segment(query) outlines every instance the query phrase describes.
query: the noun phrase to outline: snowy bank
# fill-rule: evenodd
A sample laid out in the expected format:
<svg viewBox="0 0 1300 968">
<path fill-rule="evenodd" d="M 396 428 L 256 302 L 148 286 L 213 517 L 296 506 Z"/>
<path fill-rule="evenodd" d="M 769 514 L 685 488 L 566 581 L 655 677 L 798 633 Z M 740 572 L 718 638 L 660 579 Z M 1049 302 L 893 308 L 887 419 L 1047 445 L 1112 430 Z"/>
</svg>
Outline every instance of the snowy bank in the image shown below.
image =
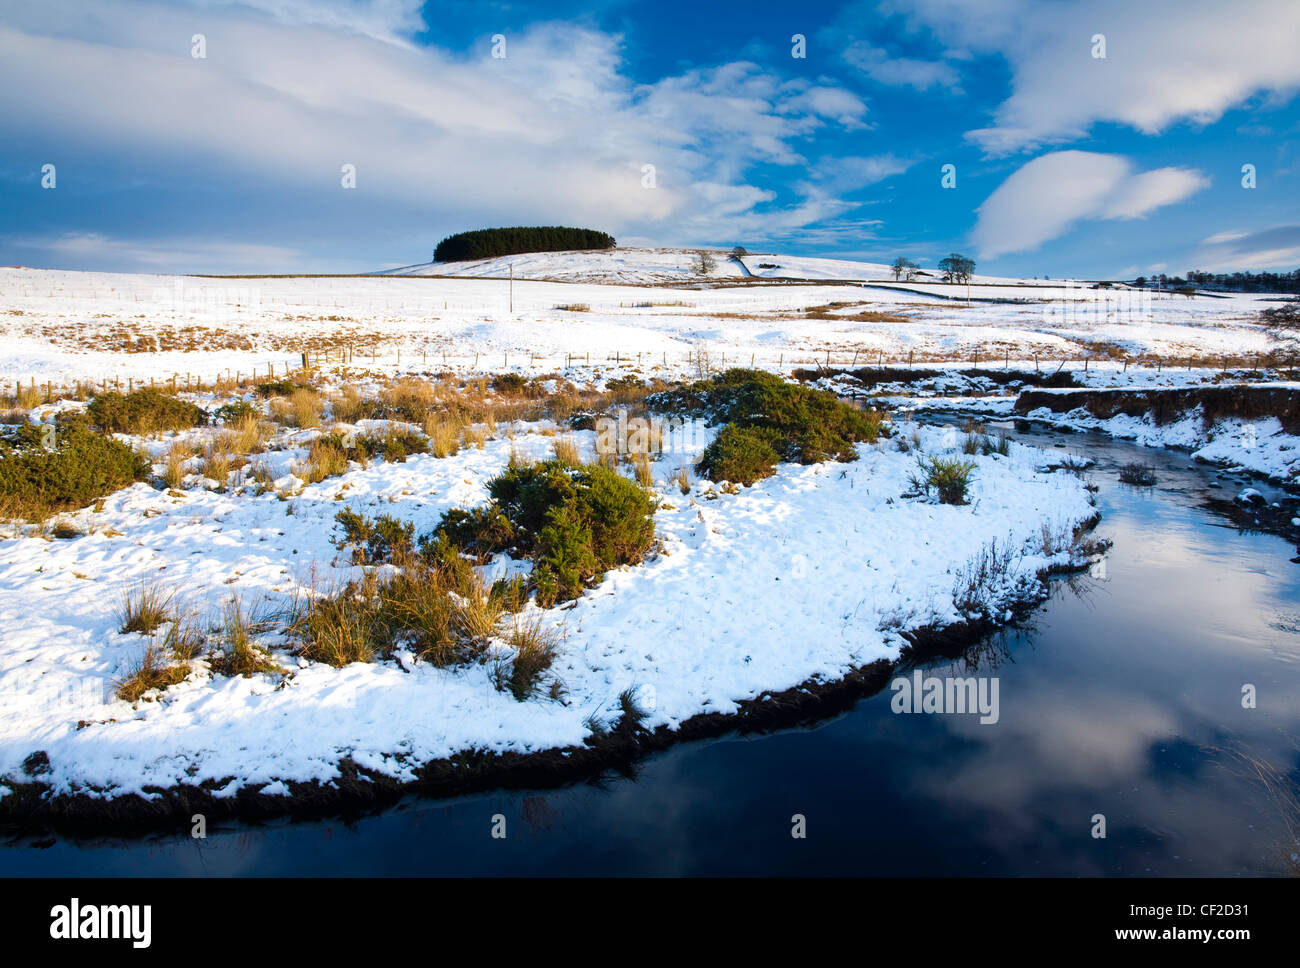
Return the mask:
<svg viewBox="0 0 1300 968">
<path fill-rule="evenodd" d="M 447 508 L 483 503 L 486 481 L 505 467 L 512 447 L 532 458 L 545 456 L 554 438 L 526 430 L 443 459 L 418 454 L 401 464 L 376 463 L 305 487 L 292 499 L 205 490 L 163 491 L 138 483 L 80 516 L 89 533 L 59 540 L 28 536 L 0 540 L 0 778 L 0 805 L 30 784 L 53 796 L 158 798 L 164 788 L 203 787 L 213 795 L 278 794 L 303 783 L 339 784 L 359 769 L 399 784 L 416 782 L 425 765 L 476 752 L 509 755 L 581 748 L 622 716 L 621 696 L 634 696 L 644 730 L 671 733 L 701 714 L 731 715 L 759 696 L 813 681 L 834 682 L 877 661 L 895 662 L 910 630 L 963 622 L 976 610 L 997 621 L 1041 588 L 1039 574 L 1072 562 L 1071 533 L 1094 514 L 1084 481 L 1067 470 L 1045 472 L 1059 456 L 1013 443 L 1009 455 L 978 456 L 968 506 L 943 505 L 911 495 L 916 452 L 943 453 L 946 441 L 941 431 L 903 426 L 894 438 L 860 446 L 857 462 L 781 466 L 777 475 L 739 491 L 700 482 L 684 495 L 666 477 L 695 458 L 712 433 L 697 427 L 690 453 L 666 454 L 656 464 L 658 554 L 641 566 L 618 570 L 570 606 L 543 611 L 540 618 L 562 634 L 553 695 L 520 702 L 495 688 L 483 664 L 438 669 L 409 656 L 337 669 L 298 658 L 283 641 L 266 641 L 286 675 L 216 676 L 198 659 L 188 680 L 135 705 L 113 698 L 111 688 L 148 645 L 145 636 L 119 633 L 116 612 L 125 586 L 149 577 L 163 581 L 208 615 L 233 596 L 278 607 L 314 579 L 339 580 L 358 571 L 332 543 L 339 508 L 391 514 L 427 530 Z M 972 591 L 971 566 L 993 546 L 1008 552 L 1002 571 Z M 574 435 L 590 453 L 595 435 Z"/>
</svg>

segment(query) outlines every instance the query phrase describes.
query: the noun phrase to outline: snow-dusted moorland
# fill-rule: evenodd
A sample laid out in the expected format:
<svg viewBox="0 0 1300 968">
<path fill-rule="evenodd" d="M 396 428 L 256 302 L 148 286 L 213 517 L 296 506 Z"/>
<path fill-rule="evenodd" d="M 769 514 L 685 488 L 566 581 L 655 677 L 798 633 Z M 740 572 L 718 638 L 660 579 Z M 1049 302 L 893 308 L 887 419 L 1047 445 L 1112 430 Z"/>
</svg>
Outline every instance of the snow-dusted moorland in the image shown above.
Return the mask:
<svg viewBox="0 0 1300 968">
<path fill-rule="evenodd" d="M 284 616 L 294 601 L 362 574 L 340 545 L 339 510 L 394 516 L 425 533 L 450 509 L 484 505 L 487 482 L 514 461 L 546 458 L 562 436 L 593 458 L 596 434 L 532 417 L 463 427 L 457 453 L 356 462 L 318 481 L 304 471 L 317 437 L 389 431 L 385 421 L 343 421 L 330 402 L 316 427 L 277 424 L 245 466 L 213 477 L 201 456 L 169 461 L 169 451 L 201 453 L 222 427 L 117 437 L 150 455 L 150 477 L 40 526 L 9 523 L 0 550 L 0 798 L 19 783 L 43 782 L 55 793 L 110 797 L 180 784 L 288 795 L 286 783 L 336 779 L 341 761 L 406 782 L 423 763 L 470 750 L 533 752 L 582 745 L 636 706 L 644 729 L 674 729 L 698 714 L 735 712 L 740 702 L 898 657 L 907 633 L 979 617 L 996 621 L 1041 591 L 1041 574 L 1084 560 L 1074 532 L 1095 513 L 1077 461 L 1015 443 L 964 450 L 965 435 L 911 423 L 909 409 L 955 405 L 1011 416 L 1015 393 L 958 374 L 973 355 L 1032 368 L 1034 354 L 1063 360 L 1098 354 L 1077 380 L 1087 386 L 1144 387 L 1222 382 L 1220 367 L 1155 371 L 1114 352 L 1240 358 L 1267 351 L 1254 297 L 1157 298 L 1120 306 L 1121 294 L 1036 285 L 984 279 L 986 296 L 1032 302 L 951 302 L 954 287 L 805 285 L 670 289 L 685 255 L 662 249 L 596 267 L 557 255 L 517 259 L 512 292 L 497 266 L 411 267 L 408 278 L 374 277 L 211 280 L 0 269 L 0 317 L 6 348 L 0 391 L 26 390 L 23 419 L 42 423 L 85 406 L 58 390 L 84 380 L 122 388 L 180 377 L 180 395 L 209 411 L 242 398 L 268 421 L 277 411 L 249 382 L 284 376 L 308 352 L 318 390 L 376 394 L 398 377 L 463 384 L 505 370 L 600 393 L 619 375 L 675 382 L 732 364 L 786 372 L 833 357 L 843 367 L 889 357 L 930 359 L 953 380 L 874 388 L 894 413 L 888 436 L 856 444 L 856 462 L 786 463 L 750 488 L 705 481 L 689 471 L 718 429 L 697 418 L 680 425 L 649 465 L 657 543 L 646 561 L 613 570 L 574 602 L 544 609 L 533 602 L 511 621 L 533 623 L 554 636 L 558 650 L 539 687 L 522 700 L 498 688 L 490 660 L 435 666 L 410 651 L 338 667 L 307 659 L 284 621 L 268 619 L 255 635 L 277 670 L 228 676 L 203 648 L 185 663 L 184 680 L 129 702 L 115 691 L 162 633 L 120 632 L 123 595 L 151 583 L 210 631 L 234 599 L 251 614 Z M 975 464 L 967 504 L 944 504 L 916 490 L 919 455 L 957 458 Z M 883 267 L 772 257 L 767 276 L 882 280 Z M 1239 425 L 1196 438 L 1189 426 L 1166 425 L 1147 442 L 1198 447 L 1202 456 L 1254 466 L 1229 444 Z M 1254 422 L 1252 445 L 1271 440 L 1259 471 L 1294 476 L 1294 440 L 1266 421 Z M 488 579 L 526 572 L 529 565 L 500 554 L 481 568 Z M 1142 436 L 1141 421 L 1105 429 Z M 733 264 L 733 282 L 760 272 Z M 185 391 L 190 374 L 209 385 Z"/>
</svg>

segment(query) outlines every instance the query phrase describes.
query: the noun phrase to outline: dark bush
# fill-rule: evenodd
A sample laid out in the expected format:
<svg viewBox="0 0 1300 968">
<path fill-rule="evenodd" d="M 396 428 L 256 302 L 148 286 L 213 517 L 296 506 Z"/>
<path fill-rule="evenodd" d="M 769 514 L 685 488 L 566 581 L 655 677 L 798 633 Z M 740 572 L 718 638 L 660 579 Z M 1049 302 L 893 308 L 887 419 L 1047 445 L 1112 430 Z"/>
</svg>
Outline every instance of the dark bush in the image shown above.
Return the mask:
<svg viewBox="0 0 1300 968">
<path fill-rule="evenodd" d="M 256 389 L 259 395 L 265 398 L 276 396 L 289 396 L 297 389 L 303 389 L 307 388 L 305 384 L 298 384 L 286 378 L 275 380 L 268 380 L 257 385 Z"/>
<path fill-rule="evenodd" d="M 247 417 L 261 417 L 261 411 L 248 401 L 238 400 L 224 405 L 214 411 L 214 418 L 225 425 L 234 424 Z"/>
<path fill-rule="evenodd" d="M 339 434 L 324 434 L 317 438 L 317 445 L 334 447 L 345 454 L 347 460 L 362 463 L 380 456 L 391 463 L 404 463 L 409 455 L 428 452 L 430 448 L 429 439 L 420 434 L 411 432 L 395 432 L 382 437 L 356 433 L 349 441 Z"/>
<path fill-rule="evenodd" d="M 532 576 L 539 604 L 546 606 L 579 596 L 585 586 L 600 579 L 608 568 L 641 561 L 654 541 L 653 502 L 635 483 L 602 466 L 572 467 L 555 459 L 546 462 L 512 467 L 487 483 L 492 502 L 486 507 L 471 511 L 455 510 L 447 513 L 433 535 L 422 538 L 422 549 L 459 545 L 480 556 L 511 548 L 533 558 L 535 565 Z"/>
<path fill-rule="evenodd" d="M 477 260 L 520 253 L 554 251 L 605 249 L 615 247 L 615 238 L 605 233 L 587 229 L 553 226 L 538 227 L 515 227 L 486 229 L 464 232 L 447 237 L 439 243 L 434 252 L 434 261 L 439 262 Z"/>
<path fill-rule="evenodd" d="M 492 380 L 492 388 L 499 393 L 512 396 L 521 394 L 524 390 L 528 383 L 528 379 L 520 374 L 511 372 L 496 374 Z"/>
<path fill-rule="evenodd" d="M 832 393 L 789 383 L 768 372 L 736 368 L 709 379 L 651 397 L 650 403 L 658 409 L 698 416 L 744 428 L 759 428 L 776 432 L 777 436 L 772 443 L 780 458 L 807 464 L 832 459 L 851 461 L 857 458 L 854 442 L 875 440 L 885 431 L 883 416 L 875 411 L 863 411 L 842 402 Z"/>
<path fill-rule="evenodd" d="M 485 506 L 467 510 L 455 508 L 445 513 L 437 530 L 446 535 L 447 539 L 465 552 L 482 561 L 494 554 L 514 548 L 516 537 L 516 530 L 509 520 L 494 503 Z"/>
<path fill-rule="evenodd" d="M 517 613 L 522 610 L 528 599 L 528 584 L 523 575 L 517 575 L 509 579 L 499 579 L 492 584 L 489 595 L 491 601 L 500 604 L 508 613 Z"/>
<path fill-rule="evenodd" d="M 398 563 L 408 560 L 413 556 L 415 542 L 414 525 L 387 515 L 380 515 L 373 521 L 350 509 L 345 508 L 336 514 L 336 520 L 343 528 L 343 534 L 338 547 L 352 546 L 352 560 L 354 564 Z"/>
<path fill-rule="evenodd" d="M 1152 466 L 1141 462 L 1136 461 L 1127 463 L 1120 468 L 1118 475 L 1120 482 L 1138 486 L 1154 486 L 1157 482 L 1157 477 Z"/>
<path fill-rule="evenodd" d="M 145 388 L 126 394 L 111 391 L 95 396 L 88 405 L 87 411 L 94 424 L 105 432 L 119 432 L 137 434 L 147 434 L 170 430 L 179 430 L 202 425 L 207 422 L 206 412 L 195 405 L 151 388 Z"/>
<path fill-rule="evenodd" d="M 81 425 L 74 423 L 58 427 L 48 441 L 51 428 L 28 424 L 0 436 L 0 506 L 34 520 L 56 511 L 84 507 L 97 499 L 145 478 L 150 468 L 147 460 L 119 441 L 97 434 Z"/>
<path fill-rule="evenodd" d="M 696 468 L 710 480 L 731 482 L 749 485 L 772 474 L 780 458 L 777 450 L 782 444 L 780 433 L 767 428 L 744 428 L 728 423 L 705 449 Z"/>
</svg>

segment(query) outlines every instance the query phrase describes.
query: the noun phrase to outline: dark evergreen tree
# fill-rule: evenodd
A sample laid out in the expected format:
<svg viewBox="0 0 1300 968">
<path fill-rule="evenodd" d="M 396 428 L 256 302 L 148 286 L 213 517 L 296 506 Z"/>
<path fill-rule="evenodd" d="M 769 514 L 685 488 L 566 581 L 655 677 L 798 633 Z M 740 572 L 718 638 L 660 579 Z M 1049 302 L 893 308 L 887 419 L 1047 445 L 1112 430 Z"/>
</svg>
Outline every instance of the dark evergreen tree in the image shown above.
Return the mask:
<svg viewBox="0 0 1300 968">
<path fill-rule="evenodd" d="M 518 227 L 483 229 L 455 234 L 440 241 L 434 252 L 434 261 L 441 262 L 477 260 L 531 252 L 606 249 L 614 247 L 615 238 L 605 233 L 587 229 L 553 226 L 537 227 Z"/>
</svg>

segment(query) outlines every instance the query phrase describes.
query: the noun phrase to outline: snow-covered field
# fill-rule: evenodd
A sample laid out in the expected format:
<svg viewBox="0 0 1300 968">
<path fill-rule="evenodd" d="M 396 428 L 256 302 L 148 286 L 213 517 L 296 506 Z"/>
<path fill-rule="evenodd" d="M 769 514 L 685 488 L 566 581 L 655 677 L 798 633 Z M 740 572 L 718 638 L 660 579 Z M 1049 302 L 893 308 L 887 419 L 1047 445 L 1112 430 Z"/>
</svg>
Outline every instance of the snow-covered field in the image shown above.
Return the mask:
<svg viewBox="0 0 1300 968">
<path fill-rule="evenodd" d="M 353 366 L 386 372 L 432 369 L 554 371 L 576 362 L 591 370 L 657 366 L 664 375 L 693 371 L 693 355 L 702 348 L 715 360 L 781 369 L 827 361 L 841 364 L 934 359 L 967 366 L 974 359 L 1079 367 L 1091 357 L 1090 374 L 1121 368 L 1113 360 L 1128 355 L 1139 372 L 1138 358 L 1162 358 L 1164 373 L 1175 362 L 1194 356 L 1207 368 L 1192 371 L 1201 378 L 1212 377 L 1224 355 L 1248 363 L 1271 347 L 1255 316 L 1267 303 L 1255 296 L 1183 296 L 976 277 L 976 281 L 1003 284 L 972 287 L 972 302 L 965 303 L 966 287 L 935 284 L 818 285 L 818 278 L 887 278 L 885 267 L 831 260 L 756 256 L 745 260 L 756 267 L 768 259 L 807 284 L 719 285 L 743 281 L 738 264 L 721 259 L 710 289 L 684 271 L 691 254 L 682 250 L 616 250 L 612 253 L 542 255 L 414 268 L 405 276 L 216 278 L 112 274 L 0 268 L 1 390 L 18 382 L 119 381 L 238 375 L 296 365 L 302 352 L 353 350 Z M 422 270 L 477 278 L 421 277 Z M 980 302 L 981 297 L 1031 299 L 1027 302 Z M 601 259 L 619 266 L 617 273 L 600 269 Z M 514 264 L 514 284 L 501 276 Z"/>
<path fill-rule="evenodd" d="M 735 494 L 699 482 L 684 496 L 665 477 L 711 438 L 702 426 L 682 436 L 691 446 L 656 463 L 660 552 L 643 565 L 614 572 L 570 609 L 548 610 L 542 620 L 559 628 L 563 643 L 552 673 L 565 687 L 560 701 L 538 696 L 521 703 L 494 688 L 483 664 L 442 670 L 412 658 L 334 668 L 276 652 L 288 676 L 213 677 L 200 659 L 190 680 L 136 705 L 111 698 L 110 683 L 125 673 L 147 645 L 144 635 L 118 633 L 116 607 L 129 583 L 151 577 L 179 590 L 186 603 L 209 615 L 236 594 L 247 605 L 283 606 L 298 586 L 355 573 L 331 541 L 340 507 L 392 514 L 428 529 L 446 508 L 482 503 L 485 479 L 505 468 L 511 446 L 530 456 L 544 456 L 554 438 L 520 427 L 513 443 L 503 437 L 444 459 L 419 454 L 398 465 L 379 463 L 303 488 L 291 499 L 197 489 L 169 492 L 138 483 L 80 516 L 89 533 L 62 541 L 33 536 L 0 541 L 0 775 L 20 779 L 23 760 L 38 749 L 50 756 L 48 780 L 57 791 L 139 792 L 144 786 L 236 778 L 227 788 L 335 776 L 341 758 L 408 780 L 418 763 L 468 749 L 535 750 L 583 742 L 592 718 L 614 723 L 622 690 L 633 689 L 651 727 L 676 724 L 697 713 L 735 711 L 737 701 L 899 654 L 899 629 L 957 620 L 953 597 L 966 563 L 993 542 L 1015 552 L 1014 566 L 988 590 L 990 601 L 1013 598 L 1047 565 L 1067 561 L 1068 530 L 1093 513 L 1082 481 L 1068 470 L 1042 471 L 1061 456 L 1015 445 L 1010 456 L 979 457 L 970 506 L 956 507 L 905 497 L 916 455 L 901 452 L 896 438 L 858 447 L 862 459 L 851 464 L 783 465 L 776 476 Z M 936 453 L 954 449 L 952 432 L 918 429 L 921 448 Z M 1043 526 L 1062 541 L 1045 555 Z M 590 453 L 595 434 L 578 435 Z"/>
<path fill-rule="evenodd" d="M 496 689 L 483 663 L 438 669 L 409 655 L 337 669 L 300 658 L 280 632 L 263 638 L 286 673 L 227 678 L 194 659 L 188 680 L 135 704 L 114 698 L 111 685 L 137 662 L 150 640 L 118 629 L 122 592 L 142 580 L 160 581 L 199 614 L 212 617 L 236 595 L 247 607 L 283 608 L 298 592 L 359 574 L 334 544 L 340 508 L 394 515 L 427 532 L 447 509 L 484 503 L 486 481 L 506 467 L 512 449 L 541 458 L 554 443 L 554 426 L 519 423 L 450 457 L 374 463 L 310 485 L 292 475 L 318 431 L 285 431 L 262 457 L 276 488 L 263 493 L 193 480 L 177 491 L 138 483 L 68 518 L 81 533 L 64 539 L 14 527 L 0 542 L 0 774 L 18 782 L 29 754 L 43 750 L 51 766 L 40 778 L 58 792 L 112 795 L 204 780 L 282 794 L 282 781 L 330 780 L 342 759 L 407 781 L 421 763 L 470 749 L 533 751 L 577 744 L 620 715 L 620 694 L 630 689 L 651 727 L 677 725 L 699 713 L 735 711 L 740 701 L 899 655 L 902 630 L 959 620 L 956 598 L 969 563 L 993 545 L 1011 552 L 1010 567 L 982 592 L 995 614 L 1028 592 L 1042 569 L 1070 560 L 1070 531 L 1094 513 L 1083 481 L 1062 463 L 1063 453 L 1012 444 L 1009 455 L 978 456 L 969 506 L 948 506 L 910 495 L 917 453 L 962 456 L 955 432 L 912 425 L 899 416 L 892 437 L 858 447 L 858 462 L 781 466 L 775 476 L 738 491 L 698 481 L 683 495 L 668 475 L 694 462 L 714 431 L 696 422 L 654 465 L 659 550 L 643 564 L 614 571 L 570 607 L 527 612 L 560 635 L 554 696 L 544 690 L 522 702 Z M 701 288 L 682 250 L 618 250 L 600 254 L 551 254 L 474 264 L 410 267 L 397 276 L 213 279 L 0 268 L 0 389 L 84 380 L 134 385 L 167 378 L 283 375 L 308 351 L 321 378 L 338 387 L 410 373 L 518 371 L 598 384 L 624 371 L 669 379 L 695 374 L 702 361 L 786 370 L 811 364 L 937 359 L 950 374 L 925 387 L 893 387 L 917 406 L 950 404 L 973 385 L 955 372 L 979 356 L 984 364 L 1068 364 L 1090 386 L 1189 386 L 1225 379 L 1217 366 L 1153 368 L 1115 355 L 1246 359 L 1269 346 L 1254 317 L 1263 302 L 1251 296 L 1189 299 L 980 278 L 968 306 L 961 286 L 818 284 L 817 280 L 885 280 L 885 266 L 777 256 L 719 261 L 718 277 L 740 283 L 748 272 L 810 281 Z M 1231 449 L 1232 427 L 1198 440 L 1172 424 L 1147 442 L 1197 447 L 1206 458 L 1245 461 Z M 994 414 L 1010 414 L 1011 396 L 960 397 Z M 1290 438 L 1260 470 L 1295 470 Z M 1277 444 L 1279 430 L 1264 420 L 1252 432 Z M 501 558 L 486 567 L 491 577 L 520 567 Z M 134 440 L 161 461 L 165 443 Z M 45 419 L 68 403 L 35 408 L 34 419 Z M 1143 437 L 1141 426 L 1105 429 Z M 595 435 L 577 432 L 588 454 Z"/>
</svg>

